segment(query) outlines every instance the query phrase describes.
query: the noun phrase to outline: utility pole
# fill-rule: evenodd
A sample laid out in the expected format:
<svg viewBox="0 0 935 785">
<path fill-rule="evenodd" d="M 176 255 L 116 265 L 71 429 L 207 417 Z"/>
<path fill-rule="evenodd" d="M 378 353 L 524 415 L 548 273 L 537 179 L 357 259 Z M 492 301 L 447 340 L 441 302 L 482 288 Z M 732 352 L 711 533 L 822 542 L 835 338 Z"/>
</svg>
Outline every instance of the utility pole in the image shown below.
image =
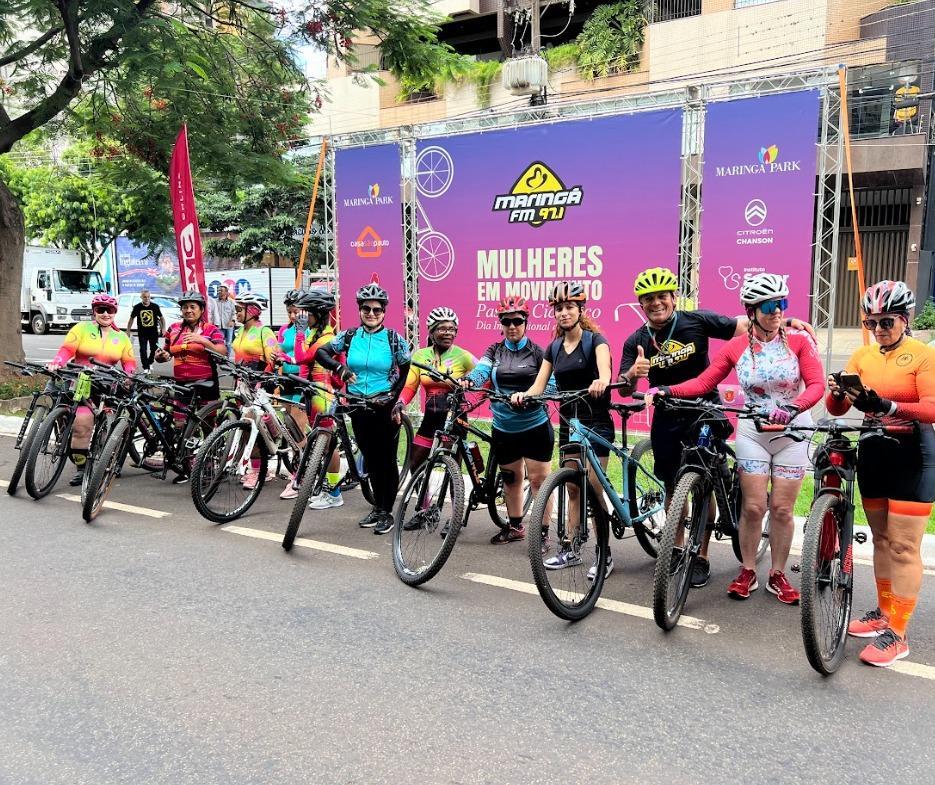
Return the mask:
<svg viewBox="0 0 935 785">
<path fill-rule="evenodd" d="M 530 50 L 532 54 L 536 54 L 540 51 L 541 43 L 540 25 L 541 21 L 540 0 L 531 0 L 531 41 Z"/>
</svg>

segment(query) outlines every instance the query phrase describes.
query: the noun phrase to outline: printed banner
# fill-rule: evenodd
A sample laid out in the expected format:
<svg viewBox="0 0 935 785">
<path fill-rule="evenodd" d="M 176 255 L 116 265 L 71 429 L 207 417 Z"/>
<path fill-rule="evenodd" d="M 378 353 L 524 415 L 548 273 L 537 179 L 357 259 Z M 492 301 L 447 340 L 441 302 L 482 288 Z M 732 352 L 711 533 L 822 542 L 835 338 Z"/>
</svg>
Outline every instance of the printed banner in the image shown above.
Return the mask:
<svg viewBox="0 0 935 785">
<path fill-rule="evenodd" d="M 385 144 L 363 148 L 338 149 L 335 154 L 336 241 L 340 306 L 340 324 L 342 328 L 357 325 L 355 292 L 377 275 L 380 284 L 388 293 L 390 301 L 385 324 L 403 333 L 407 309 L 404 294 L 403 233 L 403 218 L 400 192 L 401 166 L 399 145 Z"/>
<path fill-rule="evenodd" d="M 424 344 L 424 316 L 437 305 L 453 307 L 460 319 L 459 345 L 479 355 L 502 335 L 495 311 L 500 298 L 512 295 L 527 298 L 531 309 L 528 336 L 544 348 L 553 338 L 554 318 L 548 305 L 548 293 L 557 280 L 578 280 L 587 287 L 589 312 L 611 344 L 615 372 L 625 338 L 643 322 L 632 291 L 635 274 L 651 265 L 677 267 L 679 230 L 681 110 L 668 110 L 420 141 L 417 148 L 419 301 Z"/>
<path fill-rule="evenodd" d="M 703 180 L 699 298 L 702 308 L 729 314 L 742 313 L 738 295 L 744 278 L 765 271 L 788 276 L 790 292 L 789 314 L 808 321 L 810 310 L 813 223 L 820 97 L 818 91 L 802 91 L 772 96 L 713 103 L 707 107 Z"/>
<path fill-rule="evenodd" d="M 187 135 L 187 126 L 183 124 L 176 139 L 171 158 L 169 174 L 170 197 L 173 210 L 176 244 L 183 291 L 197 290 L 206 295 L 202 248 L 192 182 Z"/>
<path fill-rule="evenodd" d="M 176 254 L 170 240 L 162 246 L 152 250 L 147 245 L 137 243 L 127 237 L 118 237 L 114 244 L 118 293 L 137 293 L 145 289 L 150 291 L 152 295 L 165 295 L 177 297 L 181 294 L 181 282 Z"/>
</svg>

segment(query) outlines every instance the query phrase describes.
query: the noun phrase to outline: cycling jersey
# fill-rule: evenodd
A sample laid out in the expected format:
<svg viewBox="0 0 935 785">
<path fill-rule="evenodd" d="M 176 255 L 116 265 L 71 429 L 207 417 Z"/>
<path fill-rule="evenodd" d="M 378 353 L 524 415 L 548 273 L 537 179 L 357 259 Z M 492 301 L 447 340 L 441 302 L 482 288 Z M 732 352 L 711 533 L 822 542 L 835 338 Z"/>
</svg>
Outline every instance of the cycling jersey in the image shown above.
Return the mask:
<svg viewBox="0 0 935 785">
<path fill-rule="evenodd" d="M 316 354 L 319 349 L 329 344 L 335 337 L 334 329 L 329 325 L 321 329 L 315 328 L 306 334 L 305 330 L 297 330 L 295 337 L 295 351 L 294 358 L 299 364 L 301 369 L 299 375 L 326 386 L 332 386 L 332 372 L 316 362 Z M 333 400 L 333 395 L 316 391 L 312 399 L 312 407 L 314 411 L 320 414 L 327 412 Z"/>
<path fill-rule="evenodd" d="M 238 329 L 232 343 L 235 361 L 251 365 L 271 372 L 275 360 L 280 352 L 279 345 L 271 328 L 264 326 L 257 321 L 247 329 L 242 324 Z"/>
<path fill-rule="evenodd" d="M 282 368 L 283 372 L 307 377 L 308 367 L 303 367 L 295 361 L 297 328 L 294 323 L 281 326 L 276 337 L 281 350 L 291 362 L 285 362 Z"/>
<path fill-rule="evenodd" d="M 411 359 L 412 363 L 400 399 L 404 404 L 408 404 L 416 395 L 421 385 L 425 393 L 425 414 L 447 412 L 446 396 L 450 388 L 447 383 L 435 381 L 428 373 L 415 365 L 417 363 L 446 372 L 457 378 L 465 377 L 477 364 L 476 360 L 470 352 L 453 345 L 439 357 L 432 346 L 419 349 L 414 352 Z"/>
<path fill-rule="evenodd" d="M 187 341 L 186 336 L 196 333 L 182 321 L 171 325 L 165 333 L 164 349 L 173 356 L 173 377 L 180 381 L 204 380 L 217 378 L 217 373 L 212 360 L 201 343 Z M 214 324 L 200 322 L 198 333 L 214 344 L 224 344 L 224 336 Z"/>
<path fill-rule="evenodd" d="M 71 361 L 81 365 L 90 365 L 91 358 L 107 365 L 114 365 L 120 362 L 124 371 L 133 374 L 136 369 L 136 362 L 131 341 L 126 333 L 112 327 L 106 335 L 98 324 L 93 322 L 80 322 L 70 329 L 52 363 L 62 366 Z"/>
<path fill-rule="evenodd" d="M 342 331 L 326 346 L 330 354 L 338 354 L 347 352 L 346 366 L 358 378 L 348 386 L 348 391 L 354 395 L 371 396 L 392 392 L 400 379 L 400 368 L 409 364 L 411 359 L 408 347 L 404 341 L 400 339 L 391 342 L 390 331 L 382 327 L 372 333 L 362 328 L 355 328 L 348 352 L 347 347 L 349 330 Z"/>
<path fill-rule="evenodd" d="M 478 362 L 476 368 L 466 377 L 477 387 L 489 382 L 495 391 L 507 394 L 526 391 L 535 381 L 542 363 L 544 353 L 541 347 L 525 336 L 519 342 L 514 343 L 506 339 L 490 346 Z M 508 433 L 520 433 L 537 427 L 547 422 L 548 418 L 544 406 L 539 406 L 517 409 L 506 403 L 492 402 L 493 428 Z"/>
</svg>

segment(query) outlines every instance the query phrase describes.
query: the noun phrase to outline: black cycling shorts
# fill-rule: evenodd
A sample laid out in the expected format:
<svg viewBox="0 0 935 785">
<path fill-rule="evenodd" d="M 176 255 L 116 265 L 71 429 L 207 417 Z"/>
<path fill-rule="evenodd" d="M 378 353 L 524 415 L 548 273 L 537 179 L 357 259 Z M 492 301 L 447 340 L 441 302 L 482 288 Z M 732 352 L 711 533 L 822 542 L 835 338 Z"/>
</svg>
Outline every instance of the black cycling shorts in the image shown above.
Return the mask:
<svg viewBox="0 0 935 785">
<path fill-rule="evenodd" d="M 443 429 L 447 415 L 447 411 L 440 411 L 436 412 L 428 411 L 423 414 L 423 418 L 415 435 L 416 443 L 422 442 L 421 446 L 430 446 L 434 438 L 436 432 Z"/>
<path fill-rule="evenodd" d="M 550 422 L 547 421 L 530 429 L 515 433 L 502 431 L 495 428 L 492 431 L 492 441 L 497 464 L 501 466 L 511 464 L 521 459 L 527 459 L 543 462 L 551 462 L 554 448 L 554 431 Z"/>
<path fill-rule="evenodd" d="M 935 431 L 930 424 L 920 424 L 914 434 L 888 434 L 889 438 L 867 437 L 860 442 L 857 463 L 857 477 L 861 496 L 868 499 L 885 499 L 925 503 L 935 502 Z"/>
<path fill-rule="evenodd" d="M 613 424 L 608 415 L 608 419 L 591 422 L 581 420 L 581 425 L 592 430 L 613 444 L 615 437 L 615 430 Z M 569 427 L 567 423 L 563 421 L 560 426 L 559 433 L 559 444 L 560 448 L 570 443 L 569 432 Z M 598 457 L 608 457 L 610 453 L 609 449 L 603 445 L 593 441 L 591 445 L 594 452 Z"/>
</svg>

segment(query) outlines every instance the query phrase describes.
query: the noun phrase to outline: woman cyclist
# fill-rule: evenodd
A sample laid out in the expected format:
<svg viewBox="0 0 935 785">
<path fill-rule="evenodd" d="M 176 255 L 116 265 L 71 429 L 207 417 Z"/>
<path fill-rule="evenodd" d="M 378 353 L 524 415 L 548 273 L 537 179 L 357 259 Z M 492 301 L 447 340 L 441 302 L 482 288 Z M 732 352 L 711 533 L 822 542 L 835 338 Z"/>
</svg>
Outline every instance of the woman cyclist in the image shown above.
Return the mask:
<svg viewBox="0 0 935 785">
<path fill-rule="evenodd" d="M 447 394 L 450 388 L 446 383 L 439 383 L 415 364 L 417 363 L 450 373 L 454 378 L 463 378 L 476 366 L 476 358 L 469 352 L 453 344 L 458 331 L 458 316 L 451 308 L 437 307 L 430 311 L 426 320 L 428 336 L 428 345 L 415 351 L 405 384 L 400 397 L 400 402 L 404 408 L 418 393 L 420 386 L 425 390 L 425 401 L 422 421 L 413 441 L 411 463 L 411 470 L 415 471 L 428 457 L 436 432 L 442 428 L 448 411 Z"/>
<path fill-rule="evenodd" d="M 159 363 L 173 359 L 173 377 L 180 384 L 209 380 L 213 382 L 213 388 L 204 391 L 200 397 L 205 401 L 217 400 L 220 396 L 217 370 L 207 350 L 226 355 L 226 347 L 221 330 L 208 321 L 206 299 L 199 291 L 192 290 L 184 293 L 178 300 L 183 320 L 172 324 L 166 332 L 163 347 L 157 351 L 155 358 Z"/>
<path fill-rule="evenodd" d="M 296 302 L 305 293 L 305 289 L 291 289 L 285 295 L 283 301 L 286 308 L 288 323 L 280 327 L 276 337 L 281 352 L 282 372 L 308 378 L 308 368 L 298 363 L 296 359 L 297 334 L 296 319 L 298 309 Z M 298 442 L 300 447 L 304 446 L 304 437 L 308 424 L 308 419 L 302 403 L 302 395 L 296 385 L 287 381 L 281 385 L 279 396 L 291 402 L 285 405 L 285 412 L 297 426 L 298 433 L 304 434 Z M 281 499 L 292 499 L 298 494 L 293 481 L 289 482 L 280 496 Z"/>
<path fill-rule="evenodd" d="M 548 299 L 556 320 L 555 338 L 545 351 L 535 382 L 524 392 L 514 393 L 513 402 L 520 405 L 526 395 L 538 395 L 545 391 L 552 375 L 559 391 L 588 390 L 590 399 L 563 403 L 560 408 L 561 423 L 559 434 L 559 448 L 570 443 L 568 420 L 573 417 L 609 441 L 613 441 L 615 433 L 610 415 L 608 386 L 611 378 L 611 360 L 609 344 L 586 312 L 586 296 L 583 284 L 576 282 L 560 282 L 552 290 Z M 580 556 L 564 542 L 559 544 L 559 551 L 543 562 L 547 569 L 564 569 L 581 563 Z M 576 489 L 569 486 L 569 521 L 578 521 Z M 593 448 L 603 466 L 607 465 L 610 450 L 595 443 Z M 604 574 L 609 575 L 614 567 L 609 549 Z"/>
<path fill-rule="evenodd" d="M 95 294 L 91 301 L 92 321 L 79 323 L 70 329 L 61 347 L 49 365 L 49 369 L 57 369 L 71 361 L 81 365 L 90 365 L 91 360 L 110 365 L 120 362 L 124 371 L 133 374 L 137 368 L 131 341 L 127 334 L 117 329 L 113 323 L 117 308 L 117 299 L 106 293 Z M 82 484 L 87 459 L 88 449 L 93 423 L 93 412 L 86 406 L 79 406 L 76 411 L 71 438 L 71 457 L 78 471 L 69 484 L 74 487 Z"/>
<path fill-rule="evenodd" d="M 886 667 L 909 655 L 907 628 L 919 595 L 923 572 L 921 544 L 935 498 L 935 390 L 935 350 L 909 336 L 909 315 L 915 304 L 914 295 L 904 282 L 884 280 L 868 288 L 863 298 L 864 327 L 872 332 L 877 343 L 857 348 L 842 373 L 859 375 L 861 385 L 843 385 L 840 377 L 829 377 L 830 391 L 826 403 L 830 415 L 843 415 L 851 406 L 864 413 L 866 420 L 881 420 L 885 425 L 913 426 L 912 433 L 862 438 L 858 448 L 857 477 L 865 513 L 873 534 L 875 579 L 879 606 L 849 624 L 851 636 L 875 638 L 859 655 L 866 664 Z"/>
<path fill-rule="evenodd" d="M 821 399 L 824 392 L 824 371 L 814 343 L 806 333 L 784 329 L 789 290 L 784 276 L 765 273 L 747 278 L 741 289 L 741 299 L 749 320 L 748 333 L 730 340 L 708 368 L 695 379 L 668 387 L 653 388 L 648 392 L 654 396 L 695 397 L 713 392 L 731 371 L 735 371 L 747 401 L 767 413 L 770 423 L 808 425 L 813 421 L 807 411 Z M 756 572 L 756 553 L 762 534 L 761 527 L 767 504 L 767 488 L 769 484 L 771 566 L 766 589 L 787 605 L 799 604 L 799 592 L 786 580 L 785 571 L 794 532 L 793 509 L 809 463 L 807 443 L 789 438 L 776 438 L 776 433 L 758 433 L 752 420 L 741 420 L 737 428 L 736 451 L 743 501 L 740 524 L 740 544 L 743 562 L 739 575 L 729 586 L 728 595 L 739 600 L 747 599 L 758 586 Z"/>
<path fill-rule="evenodd" d="M 257 370 L 271 371 L 281 352 L 276 336 L 270 327 L 264 326 L 260 320 L 261 313 L 268 305 L 267 299 L 250 291 L 237 296 L 235 303 L 235 316 L 240 325 L 232 342 L 235 361 Z"/>
<path fill-rule="evenodd" d="M 384 326 L 385 314 L 388 298 L 386 291 L 375 282 L 366 285 L 357 291 L 356 297 L 360 316 L 360 327 L 340 332 L 330 343 L 318 350 L 316 358 L 325 368 L 335 371 L 347 383 L 349 393 L 370 398 L 369 408 L 356 410 L 350 414 L 357 443 L 365 460 L 375 499 L 374 509 L 358 523 L 363 528 L 374 527 L 374 534 L 384 534 L 392 530 L 394 521 L 391 513 L 398 489 L 397 443 L 403 406 L 398 399 L 406 380 L 410 363 L 409 347 L 400 335 Z M 346 354 L 346 367 L 335 360 L 335 355 Z"/>
<path fill-rule="evenodd" d="M 496 402 L 490 404 L 493 416 L 492 444 L 504 483 L 504 493 L 509 521 L 508 527 L 499 531 L 489 540 L 493 545 L 522 540 L 526 534 L 523 524 L 523 497 L 524 477 L 529 479 L 531 495 L 535 496 L 550 470 L 554 443 L 554 433 L 545 408 L 541 406 L 518 409 L 508 404 Z M 529 308 L 524 298 L 508 297 L 499 302 L 497 313 L 505 339 L 491 345 L 466 380 L 472 387 L 488 383 L 496 392 L 508 394 L 525 391 L 534 384 L 544 357 L 544 351 L 526 336 Z"/>
</svg>

